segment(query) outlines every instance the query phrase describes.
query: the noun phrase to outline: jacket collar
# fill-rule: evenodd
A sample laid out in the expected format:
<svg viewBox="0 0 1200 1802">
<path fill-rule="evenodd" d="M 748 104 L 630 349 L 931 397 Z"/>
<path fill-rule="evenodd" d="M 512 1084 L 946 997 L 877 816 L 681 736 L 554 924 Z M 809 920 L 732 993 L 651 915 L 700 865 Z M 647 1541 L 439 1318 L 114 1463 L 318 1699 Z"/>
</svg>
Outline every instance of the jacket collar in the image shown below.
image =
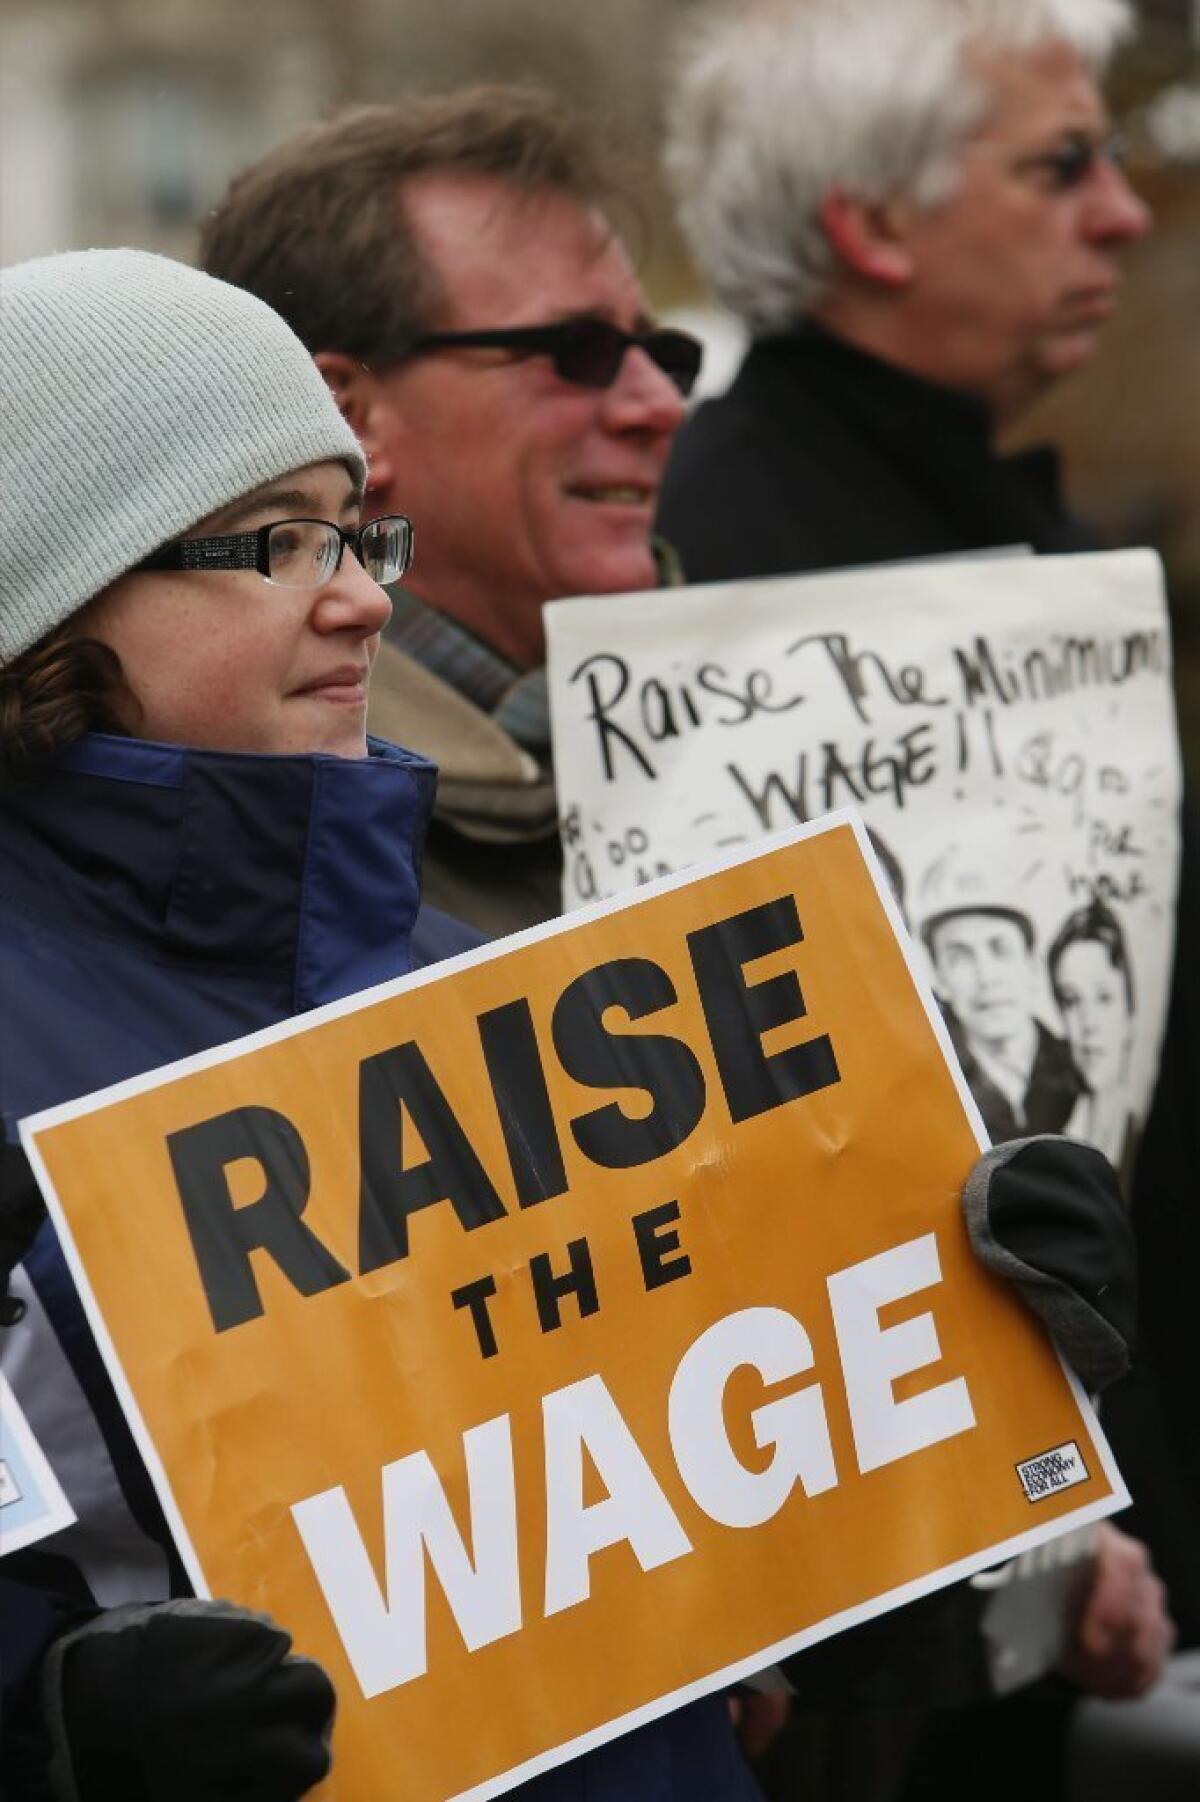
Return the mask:
<svg viewBox="0 0 1200 1802">
<path fill-rule="evenodd" d="M 385 638 L 379 649 L 372 679 L 369 720 L 385 736 L 402 727 L 407 737 L 435 760 L 439 773 L 434 820 L 468 839 L 496 843 L 524 844 L 556 836 L 558 817 L 553 779 L 547 763 L 540 763 L 506 728 L 499 717 L 481 709 L 456 688 Z M 544 692 L 544 671 L 532 672 L 541 678 Z"/>
<path fill-rule="evenodd" d="M 1058 456 L 1050 445 L 1037 445 L 1001 457 L 994 448 L 995 426 L 990 406 L 976 396 L 932 382 L 844 340 L 808 318 L 783 334 L 754 341 L 751 355 L 773 372 L 772 379 L 791 370 L 807 390 L 822 393 L 834 409 L 849 415 L 899 466 L 919 469 L 924 482 L 961 500 L 964 494 L 979 501 L 982 531 L 990 524 L 999 534 L 991 542 L 1007 543 L 1006 532 L 1016 532 L 1012 542 L 1038 534 L 1064 518 Z M 1084 533 L 1077 545 L 1069 532 L 1066 543 L 1034 544 L 1038 549 L 1075 549 L 1091 542 Z M 996 493 L 998 475 L 1005 487 Z"/>
<path fill-rule="evenodd" d="M 333 999 L 406 970 L 418 905 L 420 858 L 437 776 L 427 759 L 374 739 L 367 758 L 253 756 L 209 752 L 91 733 L 68 748 L 48 777 L 7 795 L 0 811 L 1 887 L 16 904 L 97 935 L 142 941 L 155 955 L 289 980 L 294 1011 Z"/>
<path fill-rule="evenodd" d="M 980 398 L 934 383 L 845 340 L 809 318 L 799 322 L 789 331 L 756 341 L 755 348 L 772 360 L 802 368 L 807 380 L 815 380 L 876 423 L 880 431 L 909 429 L 915 416 L 932 434 L 951 437 L 959 454 L 966 447 L 978 458 L 992 454 L 993 421 L 990 409 Z"/>
</svg>

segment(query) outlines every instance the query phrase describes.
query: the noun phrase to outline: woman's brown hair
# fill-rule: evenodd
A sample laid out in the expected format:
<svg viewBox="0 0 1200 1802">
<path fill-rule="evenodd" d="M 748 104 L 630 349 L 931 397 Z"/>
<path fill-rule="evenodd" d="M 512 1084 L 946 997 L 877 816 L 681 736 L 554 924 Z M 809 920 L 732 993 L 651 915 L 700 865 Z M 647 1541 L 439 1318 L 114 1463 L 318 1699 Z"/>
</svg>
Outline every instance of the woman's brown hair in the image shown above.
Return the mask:
<svg viewBox="0 0 1200 1802">
<path fill-rule="evenodd" d="M 29 778 L 81 735 L 92 730 L 125 734 L 138 709 L 116 652 L 102 642 L 77 635 L 69 623 L 54 631 L 30 649 L 0 668 L 0 784 Z"/>
</svg>

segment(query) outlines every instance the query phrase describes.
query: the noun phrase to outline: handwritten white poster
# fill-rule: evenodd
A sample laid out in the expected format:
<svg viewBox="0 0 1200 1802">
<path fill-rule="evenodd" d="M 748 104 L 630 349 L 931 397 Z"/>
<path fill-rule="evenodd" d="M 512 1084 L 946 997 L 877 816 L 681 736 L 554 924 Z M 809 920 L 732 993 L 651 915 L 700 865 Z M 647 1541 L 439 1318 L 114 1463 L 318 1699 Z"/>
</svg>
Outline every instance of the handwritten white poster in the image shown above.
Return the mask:
<svg viewBox="0 0 1200 1802">
<path fill-rule="evenodd" d="M 759 835 L 846 806 L 860 810 L 932 980 L 957 1053 L 993 1140 L 1035 1131 L 1065 1131 L 1093 1142 L 1126 1168 L 1149 1100 L 1164 1018 L 1177 875 L 1180 772 L 1170 675 L 1169 631 L 1160 566 L 1150 551 L 933 563 L 557 602 L 547 609 L 550 690 L 565 853 L 565 906 L 617 893 Z"/>
</svg>

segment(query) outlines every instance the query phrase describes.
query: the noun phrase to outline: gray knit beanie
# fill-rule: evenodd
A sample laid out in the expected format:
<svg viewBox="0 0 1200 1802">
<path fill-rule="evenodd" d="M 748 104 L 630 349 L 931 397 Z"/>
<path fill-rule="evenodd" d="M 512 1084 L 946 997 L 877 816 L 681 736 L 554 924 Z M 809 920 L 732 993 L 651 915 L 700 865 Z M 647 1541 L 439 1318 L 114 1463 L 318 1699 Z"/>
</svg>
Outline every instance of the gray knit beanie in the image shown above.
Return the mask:
<svg viewBox="0 0 1200 1802">
<path fill-rule="evenodd" d="M 366 471 L 362 452 L 306 350 L 279 316 L 251 294 L 161 256 L 123 248 L 54 255 L 0 271 L 0 662 L 21 653 L 153 550 L 262 484 L 318 461 L 339 460 L 361 481 Z"/>
</svg>

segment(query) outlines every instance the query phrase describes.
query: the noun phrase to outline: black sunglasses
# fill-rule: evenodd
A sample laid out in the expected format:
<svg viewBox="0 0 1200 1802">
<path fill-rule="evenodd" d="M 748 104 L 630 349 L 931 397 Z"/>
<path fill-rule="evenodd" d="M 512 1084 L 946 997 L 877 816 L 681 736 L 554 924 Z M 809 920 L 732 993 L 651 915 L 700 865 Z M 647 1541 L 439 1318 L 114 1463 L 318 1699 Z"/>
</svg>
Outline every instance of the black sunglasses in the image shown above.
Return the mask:
<svg viewBox="0 0 1200 1802">
<path fill-rule="evenodd" d="M 339 568 L 345 548 L 350 547 L 369 575 L 382 585 L 398 581 L 412 564 L 413 525 L 404 515 L 384 515 L 351 530 L 329 521 L 307 518 L 280 520 L 248 532 L 174 540 L 134 565 L 137 570 L 190 570 L 213 571 L 254 570 L 276 585 L 316 589 L 328 582 Z"/>
<path fill-rule="evenodd" d="M 656 328 L 640 332 L 627 332 L 603 318 L 582 317 L 544 325 L 426 334 L 407 345 L 405 356 L 420 355 L 451 347 L 507 349 L 521 355 L 548 355 L 558 376 L 569 383 L 594 388 L 607 388 L 616 380 L 624 355 L 633 347 L 643 350 L 685 397 L 690 394 L 699 373 L 703 356 L 703 344 L 686 332 L 668 328 Z"/>
</svg>

